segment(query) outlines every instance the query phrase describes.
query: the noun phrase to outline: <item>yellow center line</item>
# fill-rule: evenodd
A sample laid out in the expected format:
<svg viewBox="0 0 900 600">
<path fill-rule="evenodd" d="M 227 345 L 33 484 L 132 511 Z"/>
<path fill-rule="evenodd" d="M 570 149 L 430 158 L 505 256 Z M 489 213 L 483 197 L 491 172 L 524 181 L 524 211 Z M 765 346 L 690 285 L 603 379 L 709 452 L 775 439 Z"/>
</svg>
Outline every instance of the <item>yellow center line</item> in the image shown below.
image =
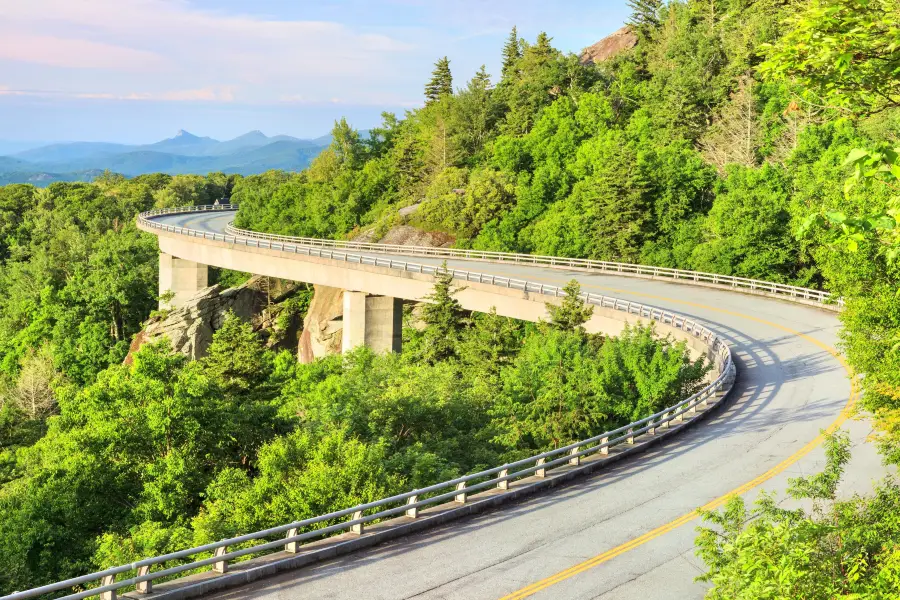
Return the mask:
<svg viewBox="0 0 900 600">
<path fill-rule="evenodd" d="M 790 328 L 761 318 L 730 310 L 657 295 L 582 283 L 582 287 L 588 287 L 619 293 L 658 299 L 673 303 L 687 305 L 737 317 L 767 325 L 784 331 L 801 338 L 826 351 L 836 358 L 851 379 L 851 393 L 847 403 L 838 416 L 825 431 L 787 458 L 759 476 L 696 509 L 682 515 L 675 519 L 640 536 L 510 594 L 503 596 L 500 600 L 516 600 L 529 597 L 538 592 L 599 565 L 659 537 L 697 518 L 701 511 L 707 511 L 719 508 L 727 502 L 731 497 L 744 494 L 781 473 L 805 456 L 822 443 L 825 433 L 831 433 L 838 429 L 852 414 L 859 392 L 857 381 L 853 377 L 852 370 L 836 349 L 808 335 Z"/>
<path fill-rule="evenodd" d="M 787 458 L 756 478 L 707 503 L 700 508 L 684 514 L 679 517 L 640 536 L 562 571 L 505 596 L 500 600 L 510 600 L 526 598 L 553 585 L 606 562 L 665 534 L 697 518 L 702 510 L 712 510 L 722 506 L 733 496 L 741 495 L 766 482 L 784 471 L 822 443 L 825 434 L 821 434 Z M 831 433 L 840 427 L 852 414 L 854 406 L 859 394 L 857 382 L 853 377 L 850 367 L 834 348 L 808 335 L 782 325 L 757 317 L 726 309 L 714 307 L 708 305 L 651 294 L 591 284 L 581 284 L 585 287 L 656 299 L 726 314 L 773 327 L 801 338 L 828 352 L 836 358 L 851 378 L 851 393 L 847 403 L 836 419 L 828 427 L 824 433 Z M 556 279 L 528 276 L 532 280 L 558 281 Z"/>
</svg>

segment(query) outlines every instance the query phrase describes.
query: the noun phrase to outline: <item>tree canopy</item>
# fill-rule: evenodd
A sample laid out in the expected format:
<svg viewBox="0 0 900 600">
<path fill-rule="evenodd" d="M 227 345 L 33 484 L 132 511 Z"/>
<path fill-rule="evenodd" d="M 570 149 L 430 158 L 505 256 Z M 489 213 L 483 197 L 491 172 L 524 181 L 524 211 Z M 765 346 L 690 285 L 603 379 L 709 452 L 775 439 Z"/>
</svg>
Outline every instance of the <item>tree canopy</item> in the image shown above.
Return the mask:
<svg viewBox="0 0 900 600">
<path fill-rule="evenodd" d="M 527 325 L 493 314 L 471 315 L 460 308 L 451 279 L 440 275 L 417 328 L 404 329 L 405 354 L 377 356 L 364 349 L 306 365 L 266 349 L 248 327 L 231 318 L 217 334 L 207 358 L 191 363 L 159 344 L 145 347 L 123 366 L 130 342 L 157 304 L 157 249 L 152 237 L 135 229 L 134 214 L 147 208 L 206 203 L 227 196 L 240 205 L 236 226 L 273 233 L 339 239 L 380 239 L 397 225 L 416 228 L 457 247 L 623 261 L 757 278 L 827 290 L 843 299 L 841 349 L 862 381 L 862 406 L 873 415 L 885 461 L 900 465 L 900 42 L 897 0 L 757 0 L 635 0 L 630 3 L 639 44 L 593 65 L 556 48 L 547 32 L 525 40 L 514 27 L 499 52 L 501 71 L 494 81 L 483 66 L 454 90 L 449 57 L 441 57 L 425 87 L 425 104 L 400 116 L 389 113 L 364 137 L 345 118 L 334 122 L 331 145 L 302 172 L 123 177 L 108 173 L 91 182 L 0 186 L 0 593 L 311 515 L 497 464 L 641 417 L 696 389 L 707 367 L 689 359 L 684 347 L 640 327 L 613 339 L 586 335 L 580 328 L 592 315 L 572 283 L 543 326 Z M 710 519 L 698 542 L 711 598 L 898 597 L 897 485 L 886 479 L 870 496 L 841 501 L 832 493 L 846 459 L 846 445 L 839 436 L 829 440 L 829 465 L 823 474 L 792 485 L 791 494 L 814 505 L 813 511 L 785 511 L 768 499 L 751 511 L 737 499 Z"/>
</svg>

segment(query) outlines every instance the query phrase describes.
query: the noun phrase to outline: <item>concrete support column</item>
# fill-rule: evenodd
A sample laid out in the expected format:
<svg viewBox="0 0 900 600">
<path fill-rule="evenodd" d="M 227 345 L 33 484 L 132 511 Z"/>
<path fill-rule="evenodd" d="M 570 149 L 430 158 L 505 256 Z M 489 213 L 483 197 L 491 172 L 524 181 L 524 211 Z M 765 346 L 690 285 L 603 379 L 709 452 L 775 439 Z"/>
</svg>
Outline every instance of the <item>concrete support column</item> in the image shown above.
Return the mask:
<svg viewBox="0 0 900 600">
<path fill-rule="evenodd" d="M 365 345 L 366 321 L 366 293 L 346 290 L 343 295 L 342 338 L 342 352 L 347 352 L 357 347 Z"/>
<path fill-rule="evenodd" d="M 364 293 L 346 290 L 343 297 L 343 312 L 342 351 L 346 352 L 364 344 L 377 353 L 392 352 L 400 352 L 402 343 L 402 299 L 382 296 L 368 296 Z"/>
<path fill-rule="evenodd" d="M 161 251 L 159 267 L 159 292 L 161 297 L 170 291 L 176 295 L 167 303 L 160 300 L 159 309 L 174 308 L 181 306 L 199 291 L 209 286 L 209 269 L 206 265 L 178 258 Z"/>
</svg>

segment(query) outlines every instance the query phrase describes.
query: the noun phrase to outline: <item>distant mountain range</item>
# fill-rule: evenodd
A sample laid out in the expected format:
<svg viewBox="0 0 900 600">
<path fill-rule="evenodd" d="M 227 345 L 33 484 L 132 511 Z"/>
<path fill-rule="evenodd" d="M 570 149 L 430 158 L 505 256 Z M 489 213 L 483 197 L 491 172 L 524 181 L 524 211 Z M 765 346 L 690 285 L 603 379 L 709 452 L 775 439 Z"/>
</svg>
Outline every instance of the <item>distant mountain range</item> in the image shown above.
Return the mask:
<svg viewBox="0 0 900 600">
<path fill-rule="evenodd" d="M 249 175 L 275 169 L 298 171 L 308 166 L 312 159 L 331 143 L 331 135 L 309 140 L 283 135 L 269 137 L 259 131 L 253 131 L 228 141 L 220 141 L 207 137 L 200 137 L 182 130 L 174 137 L 148 145 L 130 145 L 96 142 L 55 143 L 13 152 L 0 157 L 0 184 L 13 183 L 32 183 L 36 185 L 46 185 L 55 181 L 90 180 L 107 169 L 128 176 L 159 172 L 174 174 L 206 174 L 210 172 Z M 15 148 L 12 143 L 0 144 L 0 148 Z"/>
</svg>

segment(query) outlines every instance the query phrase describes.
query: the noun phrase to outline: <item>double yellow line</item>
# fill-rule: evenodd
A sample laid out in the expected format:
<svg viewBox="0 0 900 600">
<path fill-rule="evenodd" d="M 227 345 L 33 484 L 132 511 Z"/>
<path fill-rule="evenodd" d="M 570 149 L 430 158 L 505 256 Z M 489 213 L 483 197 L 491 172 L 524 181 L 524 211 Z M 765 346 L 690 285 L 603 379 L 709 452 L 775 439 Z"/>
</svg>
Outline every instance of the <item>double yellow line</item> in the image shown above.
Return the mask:
<svg viewBox="0 0 900 600">
<path fill-rule="evenodd" d="M 516 600 L 526 598 L 565 580 L 591 569 L 663 535 L 697 518 L 701 512 L 719 508 L 735 495 L 742 495 L 778 475 L 805 456 L 822 443 L 825 434 L 834 432 L 852 415 L 854 407 L 859 395 L 859 388 L 850 367 L 836 349 L 803 333 L 769 321 L 741 313 L 700 304 L 654 295 L 589 285 L 583 287 L 591 287 L 615 292 L 654 298 L 676 303 L 689 305 L 717 312 L 728 314 L 771 326 L 782 330 L 808 341 L 833 355 L 847 372 L 851 380 L 851 392 L 848 402 L 838 416 L 825 431 L 787 458 L 756 478 L 707 503 L 700 508 L 686 513 L 671 521 L 627 542 L 505 596 L 500 600 Z"/>
</svg>

